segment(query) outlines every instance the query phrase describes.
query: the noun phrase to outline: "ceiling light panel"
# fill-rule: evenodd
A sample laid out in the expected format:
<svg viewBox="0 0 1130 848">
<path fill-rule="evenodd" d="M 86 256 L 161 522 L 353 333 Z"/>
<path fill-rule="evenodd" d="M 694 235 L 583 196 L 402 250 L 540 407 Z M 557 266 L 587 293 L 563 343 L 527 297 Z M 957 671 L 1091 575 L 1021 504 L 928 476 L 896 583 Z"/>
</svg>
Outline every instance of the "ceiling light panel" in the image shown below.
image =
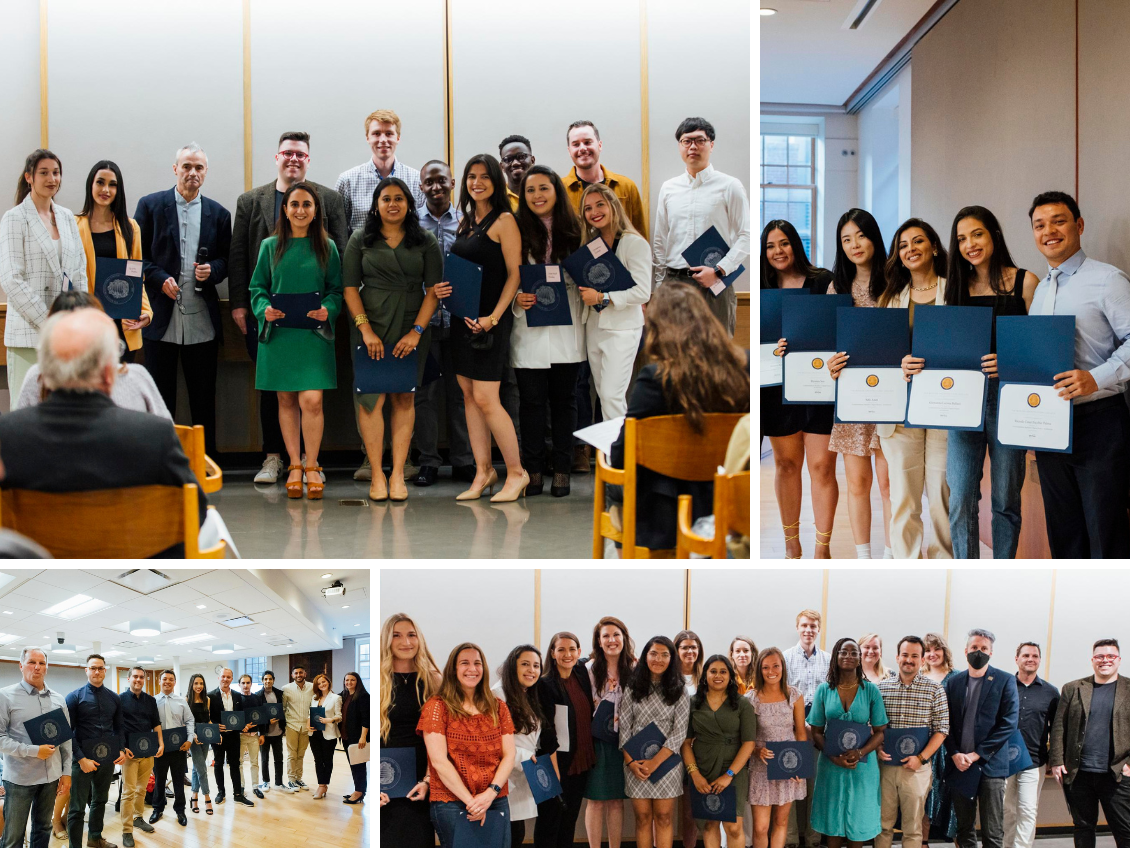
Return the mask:
<svg viewBox="0 0 1130 848">
<path fill-rule="evenodd" d="M 170 644 L 183 645 L 195 643 L 216 638 L 212 634 L 205 633 L 195 635 L 182 637 L 176 639 L 170 640 Z"/>
<path fill-rule="evenodd" d="M 110 603 L 82 594 L 77 594 L 42 611 L 42 615 L 68 620 L 75 620 L 111 607 Z"/>
</svg>

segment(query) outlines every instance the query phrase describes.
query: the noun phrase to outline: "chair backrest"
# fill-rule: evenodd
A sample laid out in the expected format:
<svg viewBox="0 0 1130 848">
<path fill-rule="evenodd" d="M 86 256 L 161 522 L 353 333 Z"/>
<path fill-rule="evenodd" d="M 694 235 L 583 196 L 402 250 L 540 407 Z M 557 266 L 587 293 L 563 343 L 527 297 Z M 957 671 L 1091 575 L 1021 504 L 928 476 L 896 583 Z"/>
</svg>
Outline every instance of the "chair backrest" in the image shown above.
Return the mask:
<svg viewBox="0 0 1130 848">
<path fill-rule="evenodd" d="M 0 495 L 0 526 L 14 530 L 36 541 L 57 558 L 147 558 L 179 543 L 185 543 L 186 556 L 195 557 L 197 548 L 198 518 L 197 487 L 187 483 L 184 487 L 155 485 L 81 492 L 54 493 L 15 489 L 4 490 Z"/>
<path fill-rule="evenodd" d="M 715 477 L 714 490 L 715 520 L 715 537 L 724 539 L 727 534 L 734 533 L 746 536 L 750 536 L 750 472 L 746 471 L 730 475 L 720 474 Z"/>
<path fill-rule="evenodd" d="M 214 461 L 206 455 L 205 448 L 204 429 L 202 425 L 189 426 L 185 425 L 175 425 L 175 429 L 184 451 L 189 460 L 190 466 L 199 484 L 205 493 L 210 494 L 222 488 L 222 472 Z"/>
<path fill-rule="evenodd" d="M 629 462 L 633 441 L 635 464 L 672 478 L 687 481 L 709 482 L 714 479 L 718 466 L 723 464 L 730 438 L 735 426 L 745 413 L 710 413 L 705 415 L 703 433 L 694 432 L 681 414 L 651 417 L 643 419 L 625 419 L 625 463 Z"/>
</svg>

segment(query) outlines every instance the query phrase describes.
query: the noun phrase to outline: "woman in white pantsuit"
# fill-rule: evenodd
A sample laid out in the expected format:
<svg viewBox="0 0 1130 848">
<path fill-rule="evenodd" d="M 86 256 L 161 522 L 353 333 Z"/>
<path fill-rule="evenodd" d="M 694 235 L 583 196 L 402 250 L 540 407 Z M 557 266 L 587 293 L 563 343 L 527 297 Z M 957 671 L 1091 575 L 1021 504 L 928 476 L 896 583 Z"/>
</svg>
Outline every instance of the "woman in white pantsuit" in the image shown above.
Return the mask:
<svg viewBox="0 0 1130 848">
<path fill-rule="evenodd" d="M 622 205 L 613 191 L 604 184 L 592 184 L 585 189 L 581 201 L 583 228 L 582 242 L 587 244 L 599 234 L 628 270 L 636 284 L 631 289 L 603 294 L 593 289 L 578 287 L 585 305 L 586 345 L 588 361 L 605 420 L 625 415 L 627 408 L 627 393 L 644 325 L 643 305 L 650 299 L 652 280 L 651 246 L 632 226 Z"/>
<path fill-rule="evenodd" d="M 38 149 L 27 158 L 16 194 L 16 205 L 0 218 L 0 283 L 7 296 L 8 308 L 4 339 L 7 350 L 7 372 L 10 397 L 18 397 L 26 373 L 35 362 L 40 329 L 56 296 L 67 288 L 87 291 L 86 258 L 75 218 L 71 211 L 55 204 L 53 199 L 61 184 L 61 162 L 50 150 Z"/>
</svg>

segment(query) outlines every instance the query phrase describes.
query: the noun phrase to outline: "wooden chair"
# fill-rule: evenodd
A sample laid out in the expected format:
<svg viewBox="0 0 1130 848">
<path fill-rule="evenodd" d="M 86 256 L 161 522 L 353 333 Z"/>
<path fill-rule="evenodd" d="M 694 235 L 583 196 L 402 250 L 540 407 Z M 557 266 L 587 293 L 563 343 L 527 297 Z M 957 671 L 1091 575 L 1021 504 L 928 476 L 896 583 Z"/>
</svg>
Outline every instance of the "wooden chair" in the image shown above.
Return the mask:
<svg viewBox="0 0 1130 848">
<path fill-rule="evenodd" d="M 223 474 L 217 463 L 205 454 L 204 429 L 201 425 L 190 426 L 174 425 L 183 449 L 189 459 L 190 465 L 203 491 L 207 494 L 211 494 L 221 489 L 223 484 Z"/>
<path fill-rule="evenodd" d="M 693 553 L 705 555 L 711 558 L 727 559 L 726 535 L 732 532 L 748 536 L 750 532 L 750 471 L 729 475 L 716 473 L 714 480 L 714 504 L 715 530 L 713 538 L 706 538 L 692 533 L 692 498 L 688 495 L 679 496 L 676 554 L 676 558 L 687 559 Z"/>
<path fill-rule="evenodd" d="M 593 558 L 603 558 L 603 540 L 607 538 L 622 543 L 622 558 L 674 558 L 675 549 L 653 551 L 635 544 L 637 467 L 644 467 L 658 473 L 684 481 L 707 482 L 713 480 L 717 467 L 723 463 L 731 434 L 744 413 L 714 413 L 706 415 L 703 434 L 696 434 L 681 415 L 658 416 L 641 419 L 626 418 L 624 424 L 624 470 L 612 468 L 601 451 L 597 451 L 594 496 Z M 623 485 L 623 530 L 616 531 L 608 512 L 604 510 L 605 485 Z"/>
<path fill-rule="evenodd" d="M 186 559 L 223 559 L 227 548 L 224 542 L 208 550 L 199 550 L 198 537 L 200 524 L 197 485 L 186 483 L 183 487 L 154 485 L 82 492 L 52 493 L 17 489 L 4 490 L 0 495 L 0 526 L 16 531 L 36 541 L 57 558 L 144 558 L 152 556 L 178 543 L 183 543 Z"/>
</svg>

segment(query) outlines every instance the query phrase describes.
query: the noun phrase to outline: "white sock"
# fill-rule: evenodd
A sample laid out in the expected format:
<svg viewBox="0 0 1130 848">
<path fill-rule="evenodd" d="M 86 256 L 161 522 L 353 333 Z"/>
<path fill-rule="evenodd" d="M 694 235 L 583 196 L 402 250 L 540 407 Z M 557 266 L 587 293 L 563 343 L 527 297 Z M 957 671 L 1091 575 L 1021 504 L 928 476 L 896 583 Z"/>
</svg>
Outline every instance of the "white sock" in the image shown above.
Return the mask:
<svg viewBox="0 0 1130 848">
<path fill-rule="evenodd" d="M 865 544 L 858 544 L 855 546 L 857 554 L 857 559 L 872 559 L 870 542 Z"/>
<path fill-rule="evenodd" d="M 893 549 L 889 546 L 885 546 L 884 549 L 883 559 L 893 559 Z"/>
</svg>

